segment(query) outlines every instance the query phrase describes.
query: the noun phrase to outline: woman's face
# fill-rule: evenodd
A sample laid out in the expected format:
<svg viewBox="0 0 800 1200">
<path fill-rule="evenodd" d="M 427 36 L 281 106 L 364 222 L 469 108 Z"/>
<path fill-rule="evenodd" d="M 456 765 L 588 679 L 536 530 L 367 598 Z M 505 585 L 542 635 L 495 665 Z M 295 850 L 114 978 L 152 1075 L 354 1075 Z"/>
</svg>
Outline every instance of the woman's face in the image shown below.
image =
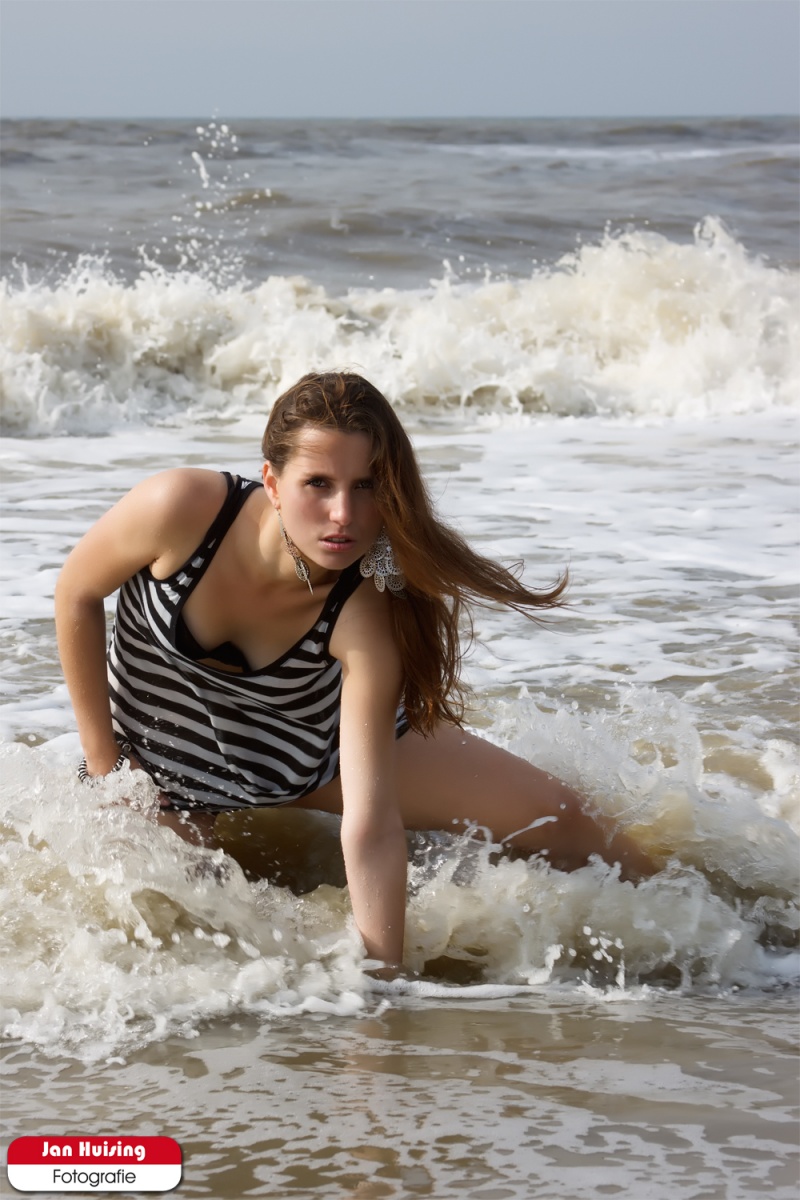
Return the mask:
<svg viewBox="0 0 800 1200">
<path fill-rule="evenodd" d="M 263 471 L 264 486 L 275 508 L 280 511 L 287 532 L 305 560 L 328 570 L 339 571 L 354 562 L 369 550 L 380 532 L 383 523 L 375 499 L 371 466 L 371 441 L 367 434 L 307 428 L 298 435 L 294 452 L 279 476 L 267 462 Z"/>
</svg>

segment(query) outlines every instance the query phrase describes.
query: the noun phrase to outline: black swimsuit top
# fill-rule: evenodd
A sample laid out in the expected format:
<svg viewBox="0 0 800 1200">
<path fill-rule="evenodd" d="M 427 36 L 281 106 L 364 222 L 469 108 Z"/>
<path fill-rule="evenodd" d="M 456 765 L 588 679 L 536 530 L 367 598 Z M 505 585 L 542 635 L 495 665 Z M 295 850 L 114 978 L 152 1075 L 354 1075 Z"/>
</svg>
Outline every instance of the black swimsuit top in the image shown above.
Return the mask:
<svg viewBox="0 0 800 1200">
<path fill-rule="evenodd" d="M 182 612 L 178 617 L 175 629 L 175 643 L 178 650 L 193 661 L 212 660 L 236 670 L 249 671 L 250 667 L 248 660 L 239 647 L 230 641 L 225 641 L 213 649 L 207 650 L 198 643 L 185 621 Z"/>
</svg>

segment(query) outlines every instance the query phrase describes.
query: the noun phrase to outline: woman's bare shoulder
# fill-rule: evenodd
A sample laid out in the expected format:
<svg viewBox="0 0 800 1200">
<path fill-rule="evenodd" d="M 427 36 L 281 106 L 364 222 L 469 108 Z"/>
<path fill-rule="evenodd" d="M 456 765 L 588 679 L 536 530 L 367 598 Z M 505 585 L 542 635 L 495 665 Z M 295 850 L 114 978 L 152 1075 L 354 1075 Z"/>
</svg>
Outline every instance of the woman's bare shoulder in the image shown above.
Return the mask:
<svg viewBox="0 0 800 1200">
<path fill-rule="evenodd" d="M 145 479 L 132 490 L 154 506 L 163 507 L 168 510 L 192 501 L 203 504 L 225 496 L 227 491 L 227 483 L 223 474 L 217 471 L 203 468 L 185 467 L 176 467 L 158 473 Z"/>
<path fill-rule="evenodd" d="M 403 671 L 401 658 L 395 641 L 391 605 L 400 602 L 377 590 L 370 582 L 365 581 L 346 602 L 334 629 L 329 651 L 341 662 L 343 671 L 342 716 L 343 727 L 360 729 L 359 737 L 366 736 L 367 728 L 382 728 L 386 734 L 394 728 L 394 715 L 403 689 Z"/>
<path fill-rule="evenodd" d="M 135 486 L 121 503 L 127 507 L 145 512 L 152 527 L 166 529 L 192 529 L 206 522 L 205 529 L 223 504 L 227 491 L 226 477 L 216 471 L 198 468 L 172 468 L 150 477 Z"/>
<path fill-rule="evenodd" d="M 73 549 L 62 572 L 63 586 L 94 596 L 106 596 L 145 566 L 158 567 L 156 573 L 163 578 L 182 565 L 198 544 L 224 502 L 227 488 L 225 477 L 213 471 L 177 468 L 152 476 L 138 484 L 92 526 Z"/>
<path fill-rule="evenodd" d="M 147 478 L 132 488 L 97 524 L 84 540 L 95 553 L 120 556 L 138 566 L 160 564 L 156 574 L 164 575 L 179 567 L 199 543 L 223 504 L 227 493 L 227 482 L 220 472 L 195 468 L 174 468 Z"/>
<path fill-rule="evenodd" d="M 330 649 L 334 657 L 344 659 L 348 654 L 361 653 L 372 657 L 373 661 L 394 651 L 393 625 L 390 606 L 394 602 L 387 592 L 379 593 L 370 580 L 365 580 L 346 601 L 338 618 L 331 638 Z"/>
<path fill-rule="evenodd" d="M 151 542 L 155 550 L 153 565 L 158 561 L 168 570 L 180 565 L 194 549 L 213 522 L 225 501 L 228 489 L 226 478 L 220 472 L 198 468 L 173 468 L 148 478 L 132 490 L 122 503 L 130 505 L 130 513 L 140 516 L 149 526 Z"/>
</svg>

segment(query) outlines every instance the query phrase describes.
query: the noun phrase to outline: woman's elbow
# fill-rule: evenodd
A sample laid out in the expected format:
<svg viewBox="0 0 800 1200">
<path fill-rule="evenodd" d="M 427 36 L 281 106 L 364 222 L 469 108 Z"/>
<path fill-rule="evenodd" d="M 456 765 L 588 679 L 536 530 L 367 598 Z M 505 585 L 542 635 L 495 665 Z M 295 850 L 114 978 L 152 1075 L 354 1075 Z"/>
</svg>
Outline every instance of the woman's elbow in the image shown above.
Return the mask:
<svg viewBox="0 0 800 1200">
<path fill-rule="evenodd" d="M 104 612 L 104 598 L 87 588 L 85 583 L 67 560 L 56 581 L 54 596 L 54 608 L 56 625 L 75 624 Z"/>
</svg>

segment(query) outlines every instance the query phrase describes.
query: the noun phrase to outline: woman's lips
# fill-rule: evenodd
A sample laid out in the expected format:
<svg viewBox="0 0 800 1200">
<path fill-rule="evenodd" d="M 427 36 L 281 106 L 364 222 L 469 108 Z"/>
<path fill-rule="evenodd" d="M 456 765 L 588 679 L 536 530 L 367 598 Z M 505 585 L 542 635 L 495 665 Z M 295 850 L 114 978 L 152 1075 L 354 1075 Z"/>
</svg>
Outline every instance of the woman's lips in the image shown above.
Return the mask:
<svg viewBox="0 0 800 1200">
<path fill-rule="evenodd" d="M 342 552 L 351 548 L 355 543 L 354 539 L 347 537 L 341 537 L 333 536 L 333 537 L 321 539 L 321 544 L 328 550 L 334 552 Z"/>
</svg>

